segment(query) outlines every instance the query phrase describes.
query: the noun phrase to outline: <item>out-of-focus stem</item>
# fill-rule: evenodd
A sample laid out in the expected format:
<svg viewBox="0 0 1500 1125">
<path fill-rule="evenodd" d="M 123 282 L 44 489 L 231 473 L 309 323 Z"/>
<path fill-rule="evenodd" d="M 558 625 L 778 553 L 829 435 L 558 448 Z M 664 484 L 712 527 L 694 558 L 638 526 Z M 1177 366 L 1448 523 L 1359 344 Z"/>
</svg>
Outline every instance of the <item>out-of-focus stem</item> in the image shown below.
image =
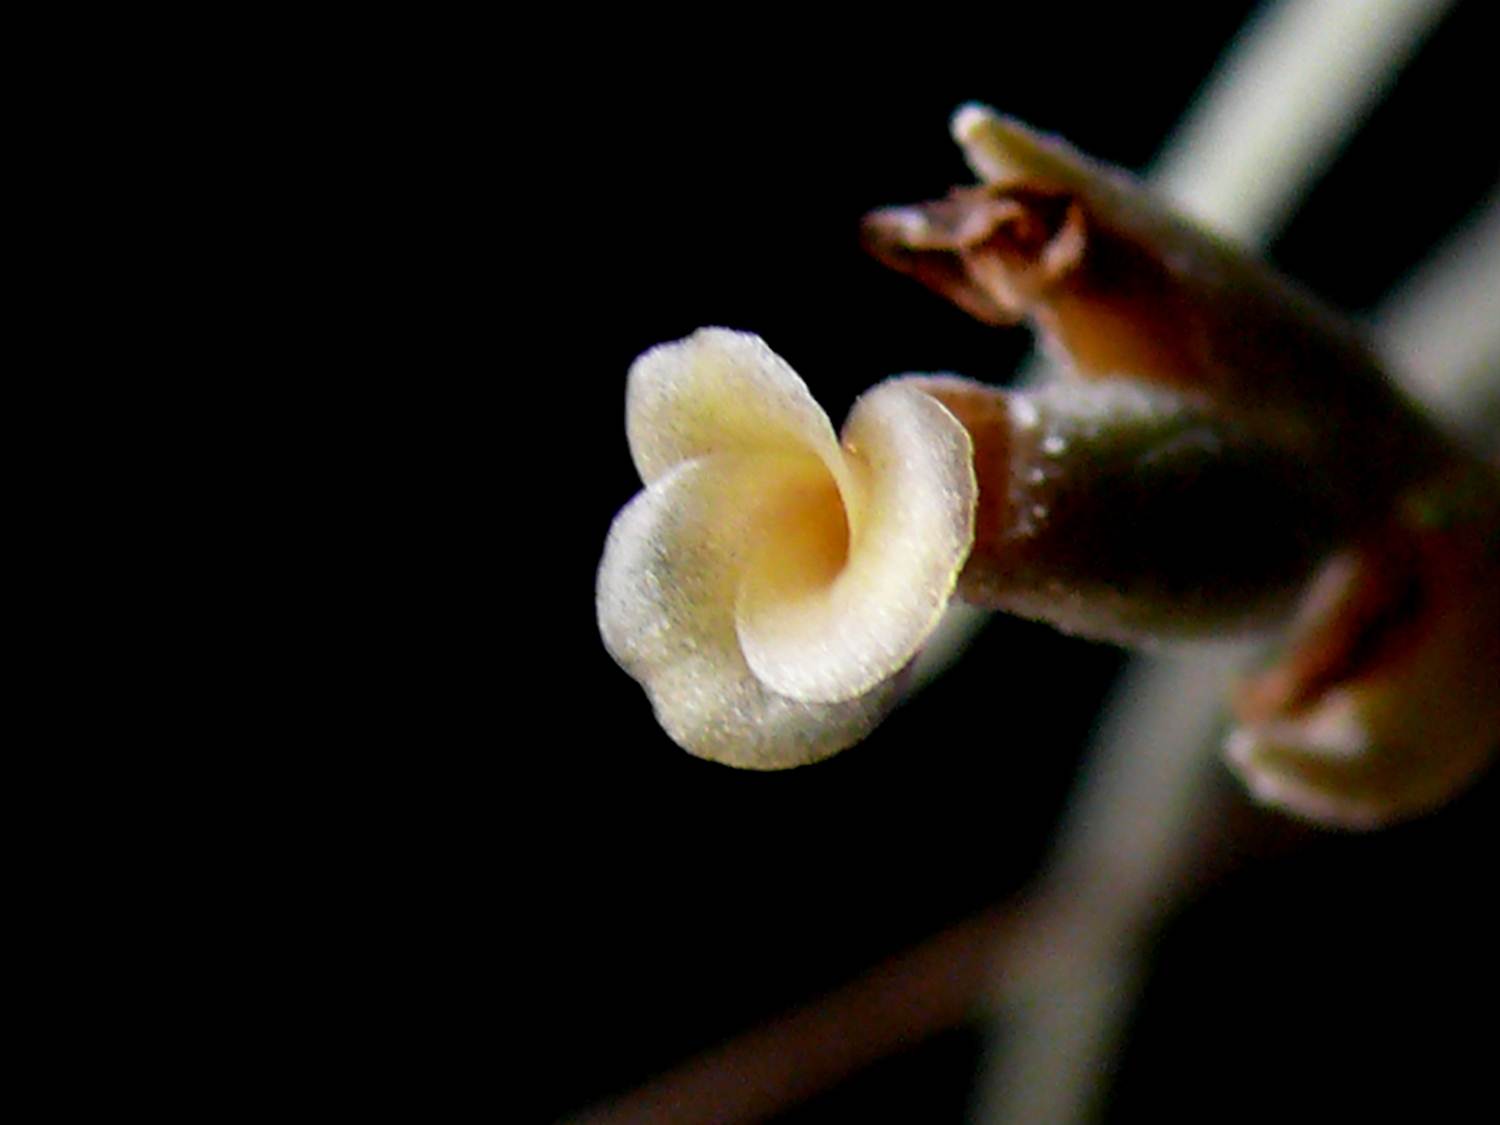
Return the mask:
<svg viewBox="0 0 1500 1125">
<path fill-rule="evenodd" d="M 1264 5 L 1245 27 L 1158 158 L 1152 183 L 1185 210 L 1242 239 L 1260 243 L 1282 225 L 1306 189 L 1322 174 L 1346 139 L 1385 92 L 1394 75 L 1451 5 L 1451 0 L 1286 0 Z"/>
<path fill-rule="evenodd" d="M 889 960 L 861 978 L 800 1009 L 715 1048 L 624 1097 L 572 1120 L 569 1125 L 734 1125 L 760 1120 L 836 1083 L 882 1057 L 960 1023 L 971 1015 L 997 973 L 1008 974 L 1013 960 L 1037 964 L 1041 959 L 1023 951 L 1041 948 L 1052 911 L 1021 902 L 980 914 Z"/>
<path fill-rule="evenodd" d="M 1500 194 L 1492 194 L 1488 201 L 1444 241 L 1383 308 L 1376 321 L 1377 333 L 1393 363 L 1393 371 L 1410 393 L 1423 402 L 1453 430 L 1475 443 L 1480 450 L 1500 434 L 1500 337 Z"/>
</svg>

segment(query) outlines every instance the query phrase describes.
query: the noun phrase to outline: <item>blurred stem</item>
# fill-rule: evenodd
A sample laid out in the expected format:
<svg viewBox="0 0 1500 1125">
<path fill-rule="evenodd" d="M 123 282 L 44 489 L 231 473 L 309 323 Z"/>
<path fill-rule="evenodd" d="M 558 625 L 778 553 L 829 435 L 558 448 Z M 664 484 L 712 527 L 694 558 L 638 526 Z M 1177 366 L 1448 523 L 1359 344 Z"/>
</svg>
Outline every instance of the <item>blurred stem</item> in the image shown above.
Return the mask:
<svg viewBox="0 0 1500 1125">
<path fill-rule="evenodd" d="M 981 914 L 882 964 L 859 979 L 807 1005 L 705 1053 L 621 1099 L 575 1120 L 573 1125 L 721 1125 L 760 1120 L 835 1085 L 873 1062 L 965 1021 L 998 972 L 1003 973 L 1025 944 L 1044 941 L 1046 912 L 1023 901 Z"/>
<path fill-rule="evenodd" d="M 1450 428 L 1482 449 L 1500 430 L 1500 309 L 1500 193 L 1495 193 L 1435 251 L 1381 311 L 1376 322 L 1377 333 L 1410 394 L 1427 405 Z"/>
<path fill-rule="evenodd" d="M 1262 243 L 1284 224 L 1309 186 L 1324 172 L 1419 44 L 1451 6 L 1451 0 L 1282 0 L 1262 5 L 1241 32 L 1158 158 L 1152 183 L 1179 207 L 1244 242 Z"/>
</svg>

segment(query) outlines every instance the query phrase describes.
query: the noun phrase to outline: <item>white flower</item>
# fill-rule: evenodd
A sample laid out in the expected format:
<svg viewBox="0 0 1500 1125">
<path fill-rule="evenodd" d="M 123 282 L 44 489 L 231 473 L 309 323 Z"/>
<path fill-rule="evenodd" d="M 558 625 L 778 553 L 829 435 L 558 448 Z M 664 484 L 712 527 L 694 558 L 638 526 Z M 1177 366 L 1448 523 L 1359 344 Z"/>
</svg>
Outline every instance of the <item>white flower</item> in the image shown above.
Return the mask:
<svg viewBox="0 0 1500 1125">
<path fill-rule="evenodd" d="M 610 530 L 597 580 L 600 631 L 610 653 L 647 690 L 665 732 L 690 753 L 743 768 L 779 769 L 822 759 L 860 741 L 897 700 L 902 673 L 937 624 L 972 544 L 976 493 L 971 444 L 964 427 L 936 400 L 899 379 L 876 386 L 856 402 L 839 443 L 829 420 L 795 372 L 754 335 L 707 328 L 682 341 L 657 347 L 640 357 L 630 371 L 627 398 L 627 438 L 646 488 L 621 511 Z"/>
</svg>

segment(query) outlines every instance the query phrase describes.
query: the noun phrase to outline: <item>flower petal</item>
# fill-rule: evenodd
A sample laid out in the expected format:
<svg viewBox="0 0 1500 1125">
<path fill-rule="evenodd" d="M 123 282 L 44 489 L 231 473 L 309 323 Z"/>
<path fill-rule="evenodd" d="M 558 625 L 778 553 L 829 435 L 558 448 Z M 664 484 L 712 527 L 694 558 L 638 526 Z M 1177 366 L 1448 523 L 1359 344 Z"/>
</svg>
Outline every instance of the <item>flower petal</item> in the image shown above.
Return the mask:
<svg viewBox="0 0 1500 1125">
<path fill-rule="evenodd" d="M 756 335 L 719 328 L 705 328 L 680 341 L 655 347 L 639 357 L 631 367 L 627 391 L 626 428 L 631 454 L 643 481 L 649 485 L 683 460 L 723 452 L 805 452 L 820 458 L 844 490 L 848 478 L 832 425 L 800 377 Z"/>
<path fill-rule="evenodd" d="M 660 723 L 672 739 L 692 754 L 738 767 L 764 769 L 785 768 L 826 758 L 864 738 L 898 697 L 898 678 L 861 697 L 829 706 L 786 699 L 763 687 L 745 663 L 735 631 L 733 603 L 750 544 L 770 534 L 809 496 L 834 492 L 827 471 L 817 459 L 805 453 L 779 456 L 722 454 L 685 461 L 657 480 L 616 516 L 598 574 L 597 605 L 601 634 L 611 655 L 648 690 Z"/>
<path fill-rule="evenodd" d="M 888 381 L 857 401 L 844 431 L 848 463 L 863 499 L 850 517 L 851 537 L 845 566 L 828 582 L 812 554 L 820 542 L 813 535 L 767 537 L 749 561 L 735 611 L 740 643 L 750 669 L 773 692 L 809 702 L 833 702 L 857 697 L 903 669 L 936 626 L 973 542 L 976 492 L 971 441 L 965 429 L 941 403 L 909 385 Z M 788 543 L 807 544 L 789 560 Z"/>
</svg>

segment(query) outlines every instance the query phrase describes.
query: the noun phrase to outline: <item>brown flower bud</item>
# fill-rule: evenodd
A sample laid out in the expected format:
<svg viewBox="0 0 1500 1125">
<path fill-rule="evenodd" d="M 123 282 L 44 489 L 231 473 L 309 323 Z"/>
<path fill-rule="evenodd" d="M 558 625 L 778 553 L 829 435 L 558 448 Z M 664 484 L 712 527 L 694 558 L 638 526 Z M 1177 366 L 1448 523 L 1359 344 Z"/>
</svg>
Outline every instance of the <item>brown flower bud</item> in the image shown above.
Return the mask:
<svg viewBox="0 0 1500 1125">
<path fill-rule="evenodd" d="M 1309 459 L 1350 504 L 1382 512 L 1396 489 L 1431 472 L 1450 455 L 1444 438 L 1395 390 L 1353 326 L 1259 260 L 1169 210 L 1128 173 L 1091 161 L 1062 142 L 975 106 L 955 117 L 955 133 L 972 163 L 989 181 L 980 187 L 955 189 L 944 201 L 876 211 L 864 220 L 865 244 L 880 260 L 913 275 L 990 324 L 1029 320 L 1039 333 L 1054 375 L 1148 383 L 1179 396 L 1186 407 L 1230 420 L 1243 431 Z"/>
<path fill-rule="evenodd" d="M 1275 618 L 1327 552 L 1383 519 L 1402 489 L 1429 475 L 1452 455 L 1442 437 L 1389 383 L 1353 328 L 1251 256 L 1166 209 L 1132 177 L 988 111 L 970 106 L 955 118 L 955 134 L 987 184 L 955 190 L 939 202 L 877 211 L 864 220 L 871 251 L 992 324 L 1028 319 L 1040 334 L 1049 363 L 1042 381 L 1010 392 L 952 379 L 921 379 L 972 431 L 980 492 L 977 543 L 960 582 L 963 597 L 1087 634 L 1134 641 L 1262 625 Z"/>
<path fill-rule="evenodd" d="M 1241 686 L 1234 703 L 1239 725 L 1228 740 L 1229 761 L 1258 797 L 1312 819 L 1351 828 L 1370 828 L 1423 813 L 1445 802 L 1479 775 L 1500 751 L 1500 475 L 1474 463 L 1413 491 L 1380 531 L 1329 560 L 1311 589 L 1279 662 Z"/>
</svg>

